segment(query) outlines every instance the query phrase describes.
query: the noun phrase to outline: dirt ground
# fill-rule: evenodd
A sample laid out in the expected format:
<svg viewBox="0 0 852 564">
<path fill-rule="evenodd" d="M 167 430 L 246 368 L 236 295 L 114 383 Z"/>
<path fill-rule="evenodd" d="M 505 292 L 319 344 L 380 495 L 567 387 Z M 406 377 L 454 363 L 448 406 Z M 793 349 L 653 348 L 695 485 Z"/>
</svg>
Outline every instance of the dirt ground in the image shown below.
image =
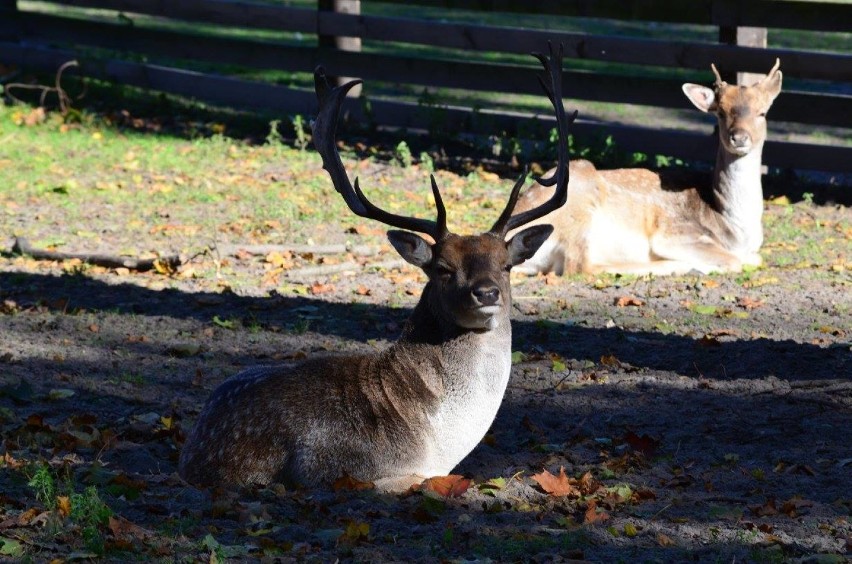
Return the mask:
<svg viewBox="0 0 852 564">
<path fill-rule="evenodd" d="M 456 471 L 474 481 L 457 497 L 430 490 L 397 497 L 346 488 L 299 492 L 277 487 L 235 493 L 195 489 L 177 478 L 176 463 L 183 438 L 213 387 L 244 367 L 345 350 L 371 352 L 394 340 L 416 300 L 423 279 L 415 270 L 386 262 L 397 257 L 385 249 L 379 255 L 341 257 L 359 264 L 347 273 L 282 277 L 271 291 L 259 282 L 270 273 L 270 257 L 238 251 L 227 256 L 198 256 L 187 268 L 222 267 L 219 277 L 142 273 L 35 260 L 6 253 L 0 259 L 0 451 L 0 559 L 88 558 L 103 550 L 106 560 L 218 561 L 222 559 L 400 561 L 843 562 L 850 555 L 852 498 L 852 257 L 848 207 L 801 202 L 791 206 L 767 206 L 769 223 L 800 226 L 795 237 L 771 228 L 765 254 L 768 266 L 750 273 L 646 279 L 516 277 L 514 288 L 514 368 L 505 400 L 491 431 Z M 48 461 L 61 495 L 93 485 L 115 516 L 87 532 L 84 520 L 68 517 L 60 502 L 39 500 L 29 482 L 39 462 Z M 545 470 L 557 476 L 562 467 L 577 489 L 565 497 L 547 494 L 532 476 Z M 43 210 L 31 228 L 32 236 L 62 224 L 61 209 Z M 258 280 L 256 287 L 229 289 L 228 276 Z M 818 259 L 803 255 L 817 230 Z"/>
</svg>

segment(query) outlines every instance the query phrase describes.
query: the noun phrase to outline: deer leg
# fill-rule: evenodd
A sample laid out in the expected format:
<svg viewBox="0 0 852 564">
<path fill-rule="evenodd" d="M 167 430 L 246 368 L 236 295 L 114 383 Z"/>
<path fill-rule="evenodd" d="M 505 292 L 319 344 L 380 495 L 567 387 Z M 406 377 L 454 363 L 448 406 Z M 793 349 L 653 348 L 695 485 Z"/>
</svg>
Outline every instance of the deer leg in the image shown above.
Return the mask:
<svg viewBox="0 0 852 564">
<path fill-rule="evenodd" d="M 398 493 L 406 491 L 413 486 L 421 484 L 427 477 L 415 474 L 410 475 L 398 476 L 378 479 L 374 483 L 376 490 L 383 493 Z"/>
<path fill-rule="evenodd" d="M 740 258 L 704 235 L 692 236 L 678 236 L 674 237 L 662 234 L 651 237 L 651 251 L 654 257 L 658 257 L 662 261 L 675 261 L 689 265 L 691 270 L 696 270 L 703 273 L 716 272 L 737 272 L 741 270 L 743 262 Z"/>
</svg>

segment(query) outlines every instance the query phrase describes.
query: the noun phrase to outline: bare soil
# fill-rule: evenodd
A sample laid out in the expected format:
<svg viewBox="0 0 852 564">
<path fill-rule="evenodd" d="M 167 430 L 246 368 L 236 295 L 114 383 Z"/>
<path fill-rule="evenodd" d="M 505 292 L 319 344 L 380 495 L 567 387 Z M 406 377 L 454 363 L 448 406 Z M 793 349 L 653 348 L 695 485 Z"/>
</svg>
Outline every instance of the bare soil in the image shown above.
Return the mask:
<svg viewBox="0 0 852 564">
<path fill-rule="evenodd" d="M 850 556 L 852 496 L 852 286 L 848 208 L 805 203 L 768 207 L 769 219 L 790 216 L 803 228 L 795 245 L 779 233 L 769 236 L 766 268 L 743 274 L 642 279 L 602 278 L 517 278 L 514 288 L 514 370 L 503 405 L 487 437 L 455 471 L 474 480 L 462 495 L 447 498 L 432 491 L 397 497 L 349 490 L 290 491 L 280 487 L 238 492 L 198 490 L 177 478 L 176 464 L 183 437 L 212 389 L 241 368 L 343 350 L 369 352 L 383 347 L 396 337 L 422 286 L 422 276 L 409 267 L 365 269 L 280 283 L 272 291 L 260 283 L 270 266 L 263 256 L 199 257 L 190 266 L 199 271 L 217 259 L 228 275 L 199 277 L 118 271 L 4 255 L 0 260 L 0 457 L 0 538 L 20 543 L 0 558 L 36 560 L 94 556 L 80 525 L 49 501 L 39 501 L 27 483 L 39 461 L 48 461 L 62 490 L 96 486 L 102 500 L 123 520 L 100 526 L 105 559 L 208 561 L 218 558 L 329 561 L 470 561 L 841 562 Z M 532 476 L 545 470 L 557 475 L 561 466 L 572 479 L 590 472 L 600 488 L 559 498 L 545 493 Z M 775 261 L 784 248 L 795 257 L 818 229 L 826 229 L 819 258 Z M 33 233 L 62 224 L 61 210 L 43 209 Z M 371 266 L 396 257 L 386 251 L 374 257 L 342 257 Z M 228 276 L 259 281 L 252 289 L 229 290 Z M 142 249 L 162 246 L 163 237 L 138 243 Z"/>
</svg>

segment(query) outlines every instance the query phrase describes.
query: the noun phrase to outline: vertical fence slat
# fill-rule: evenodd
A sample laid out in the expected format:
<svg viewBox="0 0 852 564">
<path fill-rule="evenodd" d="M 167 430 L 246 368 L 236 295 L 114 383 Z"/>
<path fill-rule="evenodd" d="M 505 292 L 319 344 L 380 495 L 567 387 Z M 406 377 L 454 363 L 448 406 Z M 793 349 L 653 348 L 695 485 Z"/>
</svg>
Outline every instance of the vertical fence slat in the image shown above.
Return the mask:
<svg viewBox="0 0 852 564">
<path fill-rule="evenodd" d="M 361 15 L 361 0 L 318 0 L 318 16 L 317 20 L 318 30 L 318 44 L 321 49 L 328 48 L 345 51 L 361 52 L 362 42 L 361 37 L 352 37 L 328 35 L 322 33 L 323 13 L 331 12 L 354 15 Z M 352 80 L 356 77 L 339 76 L 330 78 L 338 85 Z M 362 89 L 360 84 L 349 90 L 348 97 L 359 97 Z"/>
<path fill-rule="evenodd" d="M 723 26 L 719 28 L 719 42 L 727 44 L 748 47 L 767 48 L 767 28 L 742 26 L 732 27 Z M 739 72 L 734 73 L 734 69 L 719 69 L 724 80 L 741 85 L 749 85 L 755 82 L 765 75 L 759 73 Z"/>
</svg>

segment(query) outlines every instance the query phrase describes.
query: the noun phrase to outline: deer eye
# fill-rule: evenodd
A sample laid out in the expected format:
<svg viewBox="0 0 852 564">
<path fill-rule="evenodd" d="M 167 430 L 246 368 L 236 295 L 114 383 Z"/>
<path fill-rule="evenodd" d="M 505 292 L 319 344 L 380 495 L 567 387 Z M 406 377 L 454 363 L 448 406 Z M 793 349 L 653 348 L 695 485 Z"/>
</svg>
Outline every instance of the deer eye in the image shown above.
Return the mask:
<svg viewBox="0 0 852 564">
<path fill-rule="evenodd" d="M 436 274 L 442 278 L 448 278 L 452 277 L 454 273 L 454 269 L 450 268 L 447 264 L 435 264 L 435 270 Z"/>
<path fill-rule="evenodd" d="M 509 263 L 504 266 L 504 270 L 507 272 L 511 271 L 514 265 L 511 263 Z"/>
</svg>

